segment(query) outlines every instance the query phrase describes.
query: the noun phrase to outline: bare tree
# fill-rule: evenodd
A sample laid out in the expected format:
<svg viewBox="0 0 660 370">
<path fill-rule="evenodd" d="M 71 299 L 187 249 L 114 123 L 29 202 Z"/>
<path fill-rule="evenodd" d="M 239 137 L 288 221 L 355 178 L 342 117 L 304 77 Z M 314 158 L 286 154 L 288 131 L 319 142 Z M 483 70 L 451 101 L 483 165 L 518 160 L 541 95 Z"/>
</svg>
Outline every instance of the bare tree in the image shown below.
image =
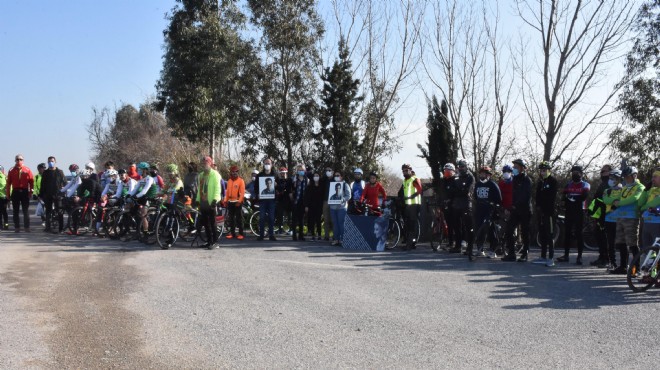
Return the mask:
<svg viewBox="0 0 660 370">
<path fill-rule="evenodd" d="M 517 15 L 533 30 L 532 43 L 540 47 L 540 65 L 525 66 L 525 62 L 533 53 L 528 49 L 520 54 L 520 71 L 523 106 L 534 133 L 543 146 L 543 160 L 555 162 L 570 151 L 577 150 L 584 135 L 593 137 L 591 131 L 596 125 L 606 123 L 606 119 L 616 110 L 609 104 L 621 88 L 621 83 L 611 87 L 605 84 L 608 68 L 622 56 L 622 47 L 628 41 L 627 35 L 634 13 L 634 2 L 623 1 L 587 0 L 564 1 L 552 0 L 516 0 Z M 600 128 L 597 132 L 607 132 Z M 539 87 L 537 81 L 543 81 Z M 594 100 L 593 95 L 600 96 Z"/>
</svg>

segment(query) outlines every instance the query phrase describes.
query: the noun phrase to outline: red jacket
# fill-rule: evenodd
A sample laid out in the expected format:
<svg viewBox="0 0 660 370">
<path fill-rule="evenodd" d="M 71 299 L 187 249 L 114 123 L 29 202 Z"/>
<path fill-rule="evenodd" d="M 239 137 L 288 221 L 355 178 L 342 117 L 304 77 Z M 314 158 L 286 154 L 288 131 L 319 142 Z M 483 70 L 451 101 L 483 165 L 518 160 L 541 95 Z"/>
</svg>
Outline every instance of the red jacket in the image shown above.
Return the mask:
<svg viewBox="0 0 660 370">
<path fill-rule="evenodd" d="M 498 185 L 500 189 L 502 197 L 502 205 L 504 209 L 510 210 L 512 206 L 513 198 L 513 180 L 507 181 L 503 179 L 499 181 Z"/>
<path fill-rule="evenodd" d="M 34 179 L 33 175 L 31 171 L 28 167 L 24 166 L 19 169 L 18 167 L 13 167 L 9 172 L 7 176 L 6 191 L 7 198 L 9 198 L 12 190 L 23 189 L 28 190 L 31 196 L 33 190 L 34 184 Z"/>
<path fill-rule="evenodd" d="M 381 184 L 378 182 L 373 186 L 369 183 L 366 184 L 361 196 L 361 201 L 366 199 L 366 203 L 374 207 L 379 207 L 378 194 L 382 195 L 382 199 L 384 200 L 387 198 L 387 194 Z"/>
</svg>

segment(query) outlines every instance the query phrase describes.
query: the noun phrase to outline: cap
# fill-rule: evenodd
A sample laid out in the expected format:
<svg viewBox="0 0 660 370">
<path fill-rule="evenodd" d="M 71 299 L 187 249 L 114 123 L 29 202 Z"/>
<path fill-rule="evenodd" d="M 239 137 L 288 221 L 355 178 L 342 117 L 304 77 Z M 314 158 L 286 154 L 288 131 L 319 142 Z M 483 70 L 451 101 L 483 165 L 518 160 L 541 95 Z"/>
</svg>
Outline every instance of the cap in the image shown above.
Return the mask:
<svg viewBox="0 0 660 370">
<path fill-rule="evenodd" d="M 285 167 L 280 167 L 279 172 L 288 172 L 288 169 Z"/>
<path fill-rule="evenodd" d="M 363 170 L 362 169 L 358 167 L 359 168 L 355 168 L 353 172 L 355 173 L 353 174 L 361 174 L 361 175 L 363 174 Z"/>
<path fill-rule="evenodd" d="M 527 167 L 527 162 L 523 159 L 518 158 L 520 159 L 515 159 L 513 162 L 513 164 L 517 164 L 522 167 L 525 168 Z"/>
<path fill-rule="evenodd" d="M 513 171 L 513 169 L 511 165 L 507 164 L 503 166 L 502 170 L 503 174 L 505 172 L 512 173 Z"/>
</svg>

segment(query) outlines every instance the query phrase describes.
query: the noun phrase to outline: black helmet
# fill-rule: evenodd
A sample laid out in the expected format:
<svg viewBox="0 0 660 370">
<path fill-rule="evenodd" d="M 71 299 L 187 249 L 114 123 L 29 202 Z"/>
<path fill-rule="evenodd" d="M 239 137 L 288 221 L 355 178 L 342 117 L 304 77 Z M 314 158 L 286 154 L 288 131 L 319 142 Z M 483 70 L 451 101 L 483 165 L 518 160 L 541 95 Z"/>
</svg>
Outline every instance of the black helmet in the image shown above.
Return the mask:
<svg viewBox="0 0 660 370">
<path fill-rule="evenodd" d="M 524 168 L 527 168 L 527 162 L 523 159 L 518 158 L 520 159 L 516 159 L 511 163 L 515 164 L 519 164 L 518 165 Z"/>
<path fill-rule="evenodd" d="M 552 168 L 551 163 L 547 161 L 543 161 L 539 164 L 538 168 L 540 169 L 544 169 L 551 170 Z"/>
<path fill-rule="evenodd" d="M 377 178 L 378 180 L 379 176 L 377 172 L 370 172 L 369 175 L 369 177 L 373 176 Z"/>
<path fill-rule="evenodd" d="M 126 173 L 127 171 L 124 169 L 119 169 L 118 171 L 118 175 L 121 175 Z"/>
<path fill-rule="evenodd" d="M 45 163 L 40 163 L 39 165 L 38 163 L 37 169 L 46 169 L 47 167 Z"/>
<path fill-rule="evenodd" d="M 638 174 L 638 172 L 637 168 L 633 166 L 629 166 L 622 170 L 622 176 L 625 177 Z"/>
<path fill-rule="evenodd" d="M 582 166 L 578 165 L 574 165 L 573 167 L 572 165 L 571 172 L 576 172 L 583 173 L 583 169 Z"/>
</svg>

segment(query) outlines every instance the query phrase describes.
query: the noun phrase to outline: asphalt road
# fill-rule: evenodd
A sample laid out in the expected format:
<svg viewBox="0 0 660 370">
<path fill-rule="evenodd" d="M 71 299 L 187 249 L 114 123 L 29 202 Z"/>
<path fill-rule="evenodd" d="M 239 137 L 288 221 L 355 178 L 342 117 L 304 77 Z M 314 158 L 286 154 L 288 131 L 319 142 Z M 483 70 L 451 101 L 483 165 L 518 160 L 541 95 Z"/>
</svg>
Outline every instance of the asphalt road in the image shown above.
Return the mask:
<svg viewBox="0 0 660 370">
<path fill-rule="evenodd" d="M 223 243 L 223 248 L 210 251 L 180 245 L 166 251 L 132 242 L 126 243 L 88 237 L 54 236 L 39 232 L 27 233 L 0 232 L 0 368 L 111 368 L 115 369 L 246 368 L 626 368 L 656 367 L 660 290 L 639 294 L 630 293 L 622 276 L 611 276 L 595 268 L 564 265 L 553 268 L 525 263 L 507 263 L 482 259 L 470 264 L 463 256 L 432 252 L 424 245 L 413 252 L 369 253 L 348 251 L 321 243 L 284 241 L 259 243 L 250 237 L 242 242 Z"/>
</svg>

